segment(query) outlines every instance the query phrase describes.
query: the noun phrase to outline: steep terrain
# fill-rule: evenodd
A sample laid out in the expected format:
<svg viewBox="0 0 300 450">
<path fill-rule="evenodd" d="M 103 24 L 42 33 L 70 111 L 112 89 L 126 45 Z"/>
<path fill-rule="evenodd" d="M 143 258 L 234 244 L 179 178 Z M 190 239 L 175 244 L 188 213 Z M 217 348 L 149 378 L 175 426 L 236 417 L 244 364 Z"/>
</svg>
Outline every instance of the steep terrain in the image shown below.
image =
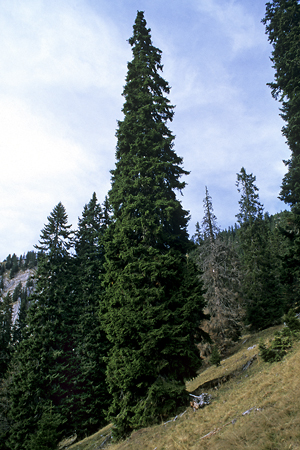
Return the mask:
<svg viewBox="0 0 300 450">
<path fill-rule="evenodd" d="M 24 271 L 20 270 L 14 277 L 15 278 L 10 279 L 9 275 L 9 271 L 4 272 L 3 277 L 3 282 L 4 286 L 3 289 L 0 289 L 0 302 L 9 292 L 12 296 L 17 286 L 21 283 L 23 289 L 25 288 L 29 280 L 33 279 L 36 269 L 37 268 L 29 268 Z M 19 305 L 20 299 L 13 303 L 13 322 L 14 322 L 19 309 Z M 28 290 L 28 295 L 34 289 L 32 285 Z"/>
<path fill-rule="evenodd" d="M 32 268 L 28 269 L 24 270 L 26 271 L 19 271 L 11 280 L 9 277 L 9 271 L 5 271 L 3 279 L 4 283 L 4 287 L 3 290 L 0 290 L 0 298 L 3 297 L 9 293 L 13 294 L 14 291 L 18 284 L 21 282 L 23 288 L 25 287 L 27 282 L 34 274 L 36 269 Z"/>
<path fill-rule="evenodd" d="M 258 346 L 260 338 L 266 341 L 271 338 L 276 330 L 281 327 L 275 327 L 253 335 L 244 336 L 229 357 L 221 362 L 220 367 L 207 367 L 193 380 L 187 382 L 187 391 L 196 393 L 206 392 L 213 396 L 211 404 L 195 411 L 189 406 L 180 414 L 176 411 L 172 420 L 157 426 L 135 431 L 128 439 L 112 445 L 113 426 L 109 426 L 94 435 L 68 447 L 71 450 L 89 450 L 107 447 L 111 450 L 170 450 L 182 449 L 186 450 L 207 449 L 211 450 L 268 449 L 277 450 L 300 449 L 300 343 L 296 342 L 293 347 L 279 363 L 266 363 L 260 358 Z"/>
</svg>

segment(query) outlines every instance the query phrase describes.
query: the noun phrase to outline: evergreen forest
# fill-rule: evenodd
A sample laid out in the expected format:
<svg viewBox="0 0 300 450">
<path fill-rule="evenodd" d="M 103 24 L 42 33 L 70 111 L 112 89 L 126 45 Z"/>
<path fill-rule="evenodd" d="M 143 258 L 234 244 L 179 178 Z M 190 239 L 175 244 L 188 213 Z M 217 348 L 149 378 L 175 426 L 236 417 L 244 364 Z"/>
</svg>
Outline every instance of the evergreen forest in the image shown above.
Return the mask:
<svg viewBox="0 0 300 450">
<path fill-rule="evenodd" d="M 60 201 L 50 213 L 33 251 L 21 256 L 9 255 L 0 265 L 0 448 L 4 450 L 54 450 L 62 439 L 74 435 L 81 439 L 97 431 L 107 423 L 113 423 L 113 439 L 123 439 L 134 430 L 166 420 L 188 405 L 186 382 L 196 376 L 203 358 L 209 357 L 216 366 L 245 330 L 258 331 L 282 323 L 282 316 L 300 311 L 300 126 L 299 40 L 300 6 L 297 0 L 273 0 L 267 3 L 263 21 L 272 50 L 271 58 L 275 75 L 270 85 L 272 97 L 281 103 L 282 130 L 290 150 L 290 159 L 285 162 L 287 171 L 282 181 L 280 198 L 287 208 L 275 215 L 268 215 L 260 199 L 255 175 L 242 166 L 237 174 L 236 186 L 240 199 L 232 226 L 224 230 L 220 229 L 208 186 L 203 192 L 203 216 L 197 223 L 194 235 L 189 237 L 187 228 L 190 217 L 179 198 L 185 186 L 182 176 L 189 176 L 174 148 L 174 135 L 169 127 L 174 115 L 174 107 L 169 100 L 170 86 L 162 76 L 162 51 L 154 46 L 143 12 L 138 10 L 129 44 L 132 50 L 123 93 L 123 119 L 118 122 L 115 166 L 111 173 L 111 187 L 105 198 L 99 201 L 95 192 L 84 207 L 76 228 L 69 224 L 66 208 Z M 31 274 L 25 285 L 20 282 L 9 292 L 5 287 L 29 268 Z"/>
</svg>

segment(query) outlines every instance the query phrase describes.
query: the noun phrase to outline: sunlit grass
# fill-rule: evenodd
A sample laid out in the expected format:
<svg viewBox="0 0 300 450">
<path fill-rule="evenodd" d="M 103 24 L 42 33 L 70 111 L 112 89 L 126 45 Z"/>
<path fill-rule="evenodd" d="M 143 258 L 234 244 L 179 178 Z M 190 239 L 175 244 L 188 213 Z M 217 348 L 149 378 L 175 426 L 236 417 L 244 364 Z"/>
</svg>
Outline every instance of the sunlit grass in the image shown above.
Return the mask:
<svg viewBox="0 0 300 450">
<path fill-rule="evenodd" d="M 194 450 L 198 449 L 219 450 L 237 450 L 241 449 L 270 450 L 283 450 L 300 449 L 300 343 L 295 343 L 293 348 L 281 362 L 271 364 L 263 362 L 259 356 L 247 370 L 237 373 L 238 368 L 243 366 L 254 354 L 258 353 L 258 341 L 262 334 L 264 339 L 270 338 L 275 328 L 253 336 L 249 336 L 246 342 L 242 345 L 243 339 L 237 347 L 238 352 L 223 361 L 220 367 L 211 367 L 200 373 L 198 377 L 186 384 L 188 389 L 192 391 L 209 379 L 215 379 L 230 371 L 236 372 L 236 376 L 218 387 L 207 391 L 213 396 L 212 403 L 201 410 L 194 411 L 189 407 L 185 414 L 175 421 L 136 431 L 127 440 L 114 444 L 109 444 L 109 450 Z M 102 429 L 95 435 L 68 448 L 75 450 L 94 450 L 101 445 L 100 434 L 105 435 Z M 250 350 L 246 350 L 253 345 L 257 346 Z M 250 414 L 242 414 L 251 409 Z"/>
</svg>

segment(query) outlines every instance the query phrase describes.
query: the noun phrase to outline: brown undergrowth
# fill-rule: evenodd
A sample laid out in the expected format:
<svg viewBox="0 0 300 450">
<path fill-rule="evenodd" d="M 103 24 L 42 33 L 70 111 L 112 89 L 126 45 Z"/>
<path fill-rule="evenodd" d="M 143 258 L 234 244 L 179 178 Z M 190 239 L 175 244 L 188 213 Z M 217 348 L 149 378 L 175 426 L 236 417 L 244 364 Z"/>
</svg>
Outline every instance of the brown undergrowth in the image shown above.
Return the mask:
<svg viewBox="0 0 300 450">
<path fill-rule="evenodd" d="M 136 431 L 126 440 L 112 445 L 109 437 L 110 429 L 106 432 L 107 439 L 105 444 L 111 450 L 194 450 L 198 449 L 217 450 L 238 450 L 242 449 L 261 450 L 283 450 L 300 449 L 300 342 L 295 343 L 293 348 L 281 362 L 271 364 L 263 362 L 259 356 L 253 359 L 251 365 L 243 371 L 246 363 L 258 353 L 258 345 L 260 337 L 266 340 L 271 337 L 276 329 L 271 329 L 259 334 L 243 338 L 236 348 L 236 352 L 222 362 L 220 367 L 211 367 L 205 370 L 187 384 L 188 391 L 194 391 L 211 379 L 220 379 L 219 385 L 205 390 L 212 395 L 212 403 L 203 409 L 194 411 L 190 408 L 180 417 L 167 423 Z M 100 439 L 104 441 L 104 430 L 100 430 L 98 434 L 103 436 L 97 441 L 97 434 L 68 448 L 74 450 L 94 450 L 102 448 Z M 222 384 L 222 379 L 230 370 L 234 375 Z"/>
</svg>

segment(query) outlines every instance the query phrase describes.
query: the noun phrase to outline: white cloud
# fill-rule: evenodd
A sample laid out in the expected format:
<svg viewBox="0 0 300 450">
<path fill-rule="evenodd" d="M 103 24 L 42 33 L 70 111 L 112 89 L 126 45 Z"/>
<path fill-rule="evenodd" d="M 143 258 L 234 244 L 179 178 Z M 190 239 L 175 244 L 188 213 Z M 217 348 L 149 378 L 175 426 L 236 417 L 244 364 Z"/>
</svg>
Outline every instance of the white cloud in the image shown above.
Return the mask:
<svg viewBox="0 0 300 450">
<path fill-rule="evenodd" d="M 91 161 L 87 159 L 82 148 L 64 137 L 61 129 L 56 129 L 54 134 L 49 123 L 33 115 L 22 102 L 0 100 L 0 130 L 1 140 L 0 144 L 1 162 L 1 183 L 0 187 L 1 207 L 0 235 L 9 235 L 13 243 L 20 239 L 20 231 L 24 235 L 32 235 L 30 222 L 26 217 L 30 216 L 30 220 L 37 221 L 44 221 L 51 210 L 61 199 L 72 205 L 72 197 L 79 181 L 82 186 L 82 191 L 87 192 L 83 181 L 90 168 Z M 39 233 L 40 225 L 34 231 L 35 235 Z"/>
<path fill-rule="evenodd" d="M 243 165 L 256 176 L 262 196 L 267 196 L 272 207 L 285 169 L 280 160 L 288 156 L 280 130 L 282 123 L 278 116 L 278 108 L 264 84 L 270 80 L 269 45 L 260 21 L 262 4 L 251 0 L 166 0 L 115 2 L 80 0 L 25 0 L 11 0 L 0 4 L 0 74 L 0 149 L 1 153 L 0 204 L 0 260 L 10 253 L 30 250 L 53 207 L 60 201 L 65 205 L 71 222 L 75 225 L 84 205 L 95 190 L 101 203 L 109 188 L 110 170 L 114 165 L 116 119 L 121 118 L 122 93 L 126 72 L 126 62 L 131 59 L 130 47 L 126 41 L 132 32 L 132 26 L 137 9 L 145 9 L 145 17 L 152 30 L 153 43 L 163 51 L 164 76 L 172 87 L 170 101 L 176 105 L 174 124 L 169 125 L 176 135 L 175 150 L 184 160 L 184 168 L 191 170 L 183 200 L 183 207 L 191 210 L 192 224 L 203 217 L 202 201 L 205 184 L 212 195 L 216 213 L 223 227 L 232 224 L 237 211 L 236 174 Z"/>
<path fill-rule="evenodd" d="M 57 125 L 55 130 L 51 129 L 51 124 L 33 115 L 26 105 L 20 101 L 4 100 L 0 100 L 0 129 L 1 137 L 0 146 L 2 157 L 2 165 L 5 169 L 1 177 L 3 182 L 9 182 L 11 168 L 17 176 L 17 183 L 22 183 L 20 176 L 26 174 L 26 178 L 34 180 L 35 185 L 49 177 L 60 177 L 64 174 L 67 175 L 77 171 L 85 165 L 85 161 L 82 149 L 59 136 L 61 131 Z"/>
<path fill-rule="evenodd" d="M 124 65 L 122 56 L 126 47 L 125 42 L 123 47 L 119 45 L 120 38 L 117 28 L 111 21 L 96 15 L 87 8 L 72 8 L 72 2 L 62 2 L 28 1 L 20 3 L 13 1 L 1 6 L 2 12 L 0 18 L 1 36 L 0 40 L 2 51 L 0 63 L 0 69 L 3 76 L 1 84 L 12 88 L 33 90 L 40 86 L 49 86 L 58 85 L 70 89 L 76 85 L 76 89 L 85 90 L 92 86 L 100 88 L 113 89 L 119 86 L 119 75 L 124 72 Z"/>
<path fill-rule="evenodd" d="M 0 44 L 2 51 L 0 61 L 0 136 L 1 168 L 0 191 L 1 198 L 0 213 L 0 235 L 2 258 L 10 251 L 21 252 L 28 249 L 37 238 L 51 210 L 60 200 L 65 205 L 71 221 L 75 225 L 84 205 L 100 185 L 99 201 L 103 201 L 109 187 L 110 171 L 113 165 L 115 141 L 114 132 L 116 125 L 116 104 L 120 108 L 121 91 L 126 71 L 126 54 L 128 45 L 120 38 L 118 28 L 109 17 L 98 15 L 87 6 L 86 2 L 29 0 L 25 2 L 13 0 L 0 4 Z M 91 98 L 99 100 L 101 111 L 96 108 L 97 117 L 88 109 L 92 107 Z M 98 137 L 87 121 L 92 119 L 95 126 L 98 118 Z M 112 125 L 112 130 L 106 128 Z"/>
<path fill-rule="evenodd" d="M 227 37 L 231 42 L 232 56 L 242 51 L 261 45 L 266 45 L 266 41 L 261 34 L 261 24 L 255 20 L 254 16 L 247 11 L 247 2 L 243 2 L 234 0 L 202 0 L 196 3 L 199 11 L 207 13 L 211 18 L 211 20 L 218 22 L 218 27 L 213 26 L 215 31 L 222 34 L 223 39 Z M 253 4 L 251 1 L 250 8 L 253 8 Z"/>
</svg>

